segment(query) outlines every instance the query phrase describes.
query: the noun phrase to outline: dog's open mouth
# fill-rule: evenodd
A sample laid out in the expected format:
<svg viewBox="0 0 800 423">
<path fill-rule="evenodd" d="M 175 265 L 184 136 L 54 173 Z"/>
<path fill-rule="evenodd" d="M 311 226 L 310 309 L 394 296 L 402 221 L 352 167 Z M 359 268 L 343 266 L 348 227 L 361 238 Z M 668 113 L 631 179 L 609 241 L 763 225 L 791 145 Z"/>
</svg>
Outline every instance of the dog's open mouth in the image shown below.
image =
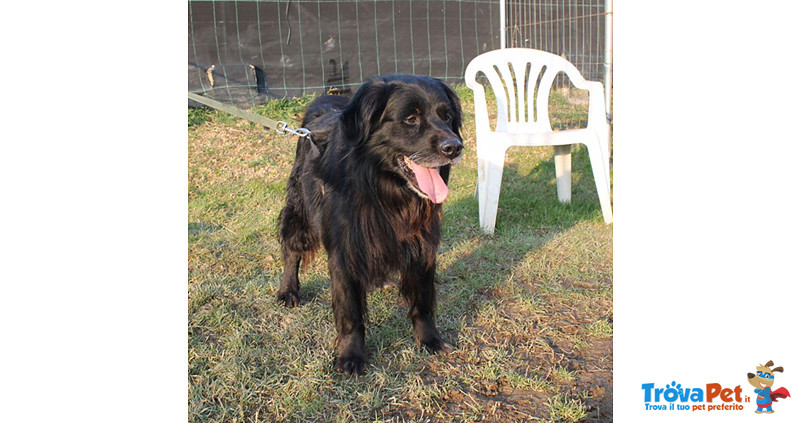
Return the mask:
<svg viewBox="0 0 800 423">
<path fill-rule="evenodd" d="M 439 173 L 438 167 L 431 168 L 422 166 L 416 163 L 406 156 L 402 156 L 402 160 L 399 160 L 399 165 L 405 176 L 417 193 L 424 197 L 428 198 L 436 204 L 440 204 L 444 202 L 449 193 L 449 189 Z"/>
</svg>

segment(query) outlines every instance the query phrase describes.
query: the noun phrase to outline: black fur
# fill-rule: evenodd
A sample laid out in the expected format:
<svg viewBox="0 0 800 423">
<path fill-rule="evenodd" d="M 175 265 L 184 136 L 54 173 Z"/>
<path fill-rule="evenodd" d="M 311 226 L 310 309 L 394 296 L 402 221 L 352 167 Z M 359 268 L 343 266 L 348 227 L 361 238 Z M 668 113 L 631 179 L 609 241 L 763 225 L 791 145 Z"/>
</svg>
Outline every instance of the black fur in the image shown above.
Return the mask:
<svg viewBox="0 0 800 423">
<path fill-rule="evenodd" d="M 402 169 L 402 158 L 413 156 L 416 163 L 429 168 L 438 167 L 443 180 L 447 182 L 451 165 L 461 159 L 461 110 L 459 98 L 450 87 L 433 78 L 404 75 L 368 79 L 349 101 L 344 97 L 324 96 L 314 101 L 307 111 L 302 125 L 312 131 L 313 142 L 300 138 L 297 147 L 296 160 L 288 182 L 286 205 L 280 215 L 280 232 L 285 269 L 277 300 L 290 308 L 299 304 L 299 268 L 302 261 L 309 261 L 322 242 L 327 251 L 336 329 L 336 369 L 348 374 L 362 374 L 366 364 L 365 329 L 367 289 L 383 285 L 391 275 L 400 274 L 400 291 L 407 303 L 416 341 L 432 352 L 448 351 L 453 348 L 442 339 L 434 323 L 436 254 L 440 238 L 441 207 L 420 193 Z"/>
</svg>

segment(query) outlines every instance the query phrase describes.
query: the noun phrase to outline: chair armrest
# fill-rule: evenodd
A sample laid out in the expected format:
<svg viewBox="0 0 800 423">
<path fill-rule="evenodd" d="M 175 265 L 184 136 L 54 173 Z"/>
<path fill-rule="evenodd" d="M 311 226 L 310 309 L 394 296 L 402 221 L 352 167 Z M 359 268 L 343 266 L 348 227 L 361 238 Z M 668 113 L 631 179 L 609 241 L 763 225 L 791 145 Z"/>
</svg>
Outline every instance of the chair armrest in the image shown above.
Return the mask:
<svg viewBox="0 0 800 423">
<path fill-rule="evenodd" d="M 478 88 L 473 88 L 474 94 L 475 115 L 476 129 L 476 133 L 487 133 L 491 131 L 490 126 L 487 102 L 485 96 L 485 91 L 482 85 L 478 84 Z"/>
<path fill-rule="evenodd" d="M 605 104 L 604 86 L 601 82 L 593 81 L 588 81 L 589 101 L 588 120 L 587 127 L 599 130 L 605 130 L 604 128 L 608 125 Z"/>
<path fill-rule="evenodd" d="M 490 132 L 490 127 L 488 109 L 486 99 L 484 86 L 477 81 L 477 76 L 478 68 L 475 64 L 470 63 L 467 68 L 465 74 L 465 84 L 473 91 L 474 97 L 476 132 L 477 134 Z"/>
</svg>

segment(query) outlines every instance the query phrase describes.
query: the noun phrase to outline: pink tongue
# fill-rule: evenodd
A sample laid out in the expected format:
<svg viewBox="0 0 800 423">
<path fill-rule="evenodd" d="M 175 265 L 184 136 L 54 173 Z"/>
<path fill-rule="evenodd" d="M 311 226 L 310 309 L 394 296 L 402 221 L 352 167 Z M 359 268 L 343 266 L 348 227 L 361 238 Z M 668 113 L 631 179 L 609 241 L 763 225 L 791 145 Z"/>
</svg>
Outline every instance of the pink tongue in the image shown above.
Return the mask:
<svg viewBox="0 0 800 423">
<path fill-rule="evenodd" d="M 443 203 L 449 193 L 449 189 L 439 174 L 438 169 L 434 168 L 429 168 L 418 165 L 409 159 L 412 170 L 414 171 L 417 182 L 420 188 L 434 203 L 439 204 Z"/>
</svg>

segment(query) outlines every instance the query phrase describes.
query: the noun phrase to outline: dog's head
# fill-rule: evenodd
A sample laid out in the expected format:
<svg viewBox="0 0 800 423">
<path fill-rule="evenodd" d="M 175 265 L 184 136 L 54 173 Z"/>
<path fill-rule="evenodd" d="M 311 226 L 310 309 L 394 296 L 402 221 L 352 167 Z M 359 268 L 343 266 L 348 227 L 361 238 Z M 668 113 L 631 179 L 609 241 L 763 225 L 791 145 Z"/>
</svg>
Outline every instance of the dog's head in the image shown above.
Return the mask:
<svg viewBox="0 0 800 423">
<path fill-rule="evenodd" d="M 460 131 L 462 117 L 460 101 L 454 90 L 439 80 L 427 77 L 407 75 L 393 75 L 385 77 L 374 77 L 363 84 L 342 113 L 344 134 L 348 142 L 355 143 L 355 148 L 365 148 L 381 160 L 383 166 L 405 179 L 409 188 L 422 197 L 437 203 L 443 202 L 449 191 L 446 184 L 449 173 L 449 166 L 457 164 L 461 160 L 463 144 Z"/>
<path fill-rule="evenodd" d="M 748 382 L 753 386 L 757 388 L 762 389 L 773 386 L 774 380 L 774 372 L 783 372 L 783 367 L 777 367 L 771 368 L 774 363 L 770 360 L 764 365 L 756 366 L 757 374 L 749 373 L 747 374 Z"/>
</svg>

